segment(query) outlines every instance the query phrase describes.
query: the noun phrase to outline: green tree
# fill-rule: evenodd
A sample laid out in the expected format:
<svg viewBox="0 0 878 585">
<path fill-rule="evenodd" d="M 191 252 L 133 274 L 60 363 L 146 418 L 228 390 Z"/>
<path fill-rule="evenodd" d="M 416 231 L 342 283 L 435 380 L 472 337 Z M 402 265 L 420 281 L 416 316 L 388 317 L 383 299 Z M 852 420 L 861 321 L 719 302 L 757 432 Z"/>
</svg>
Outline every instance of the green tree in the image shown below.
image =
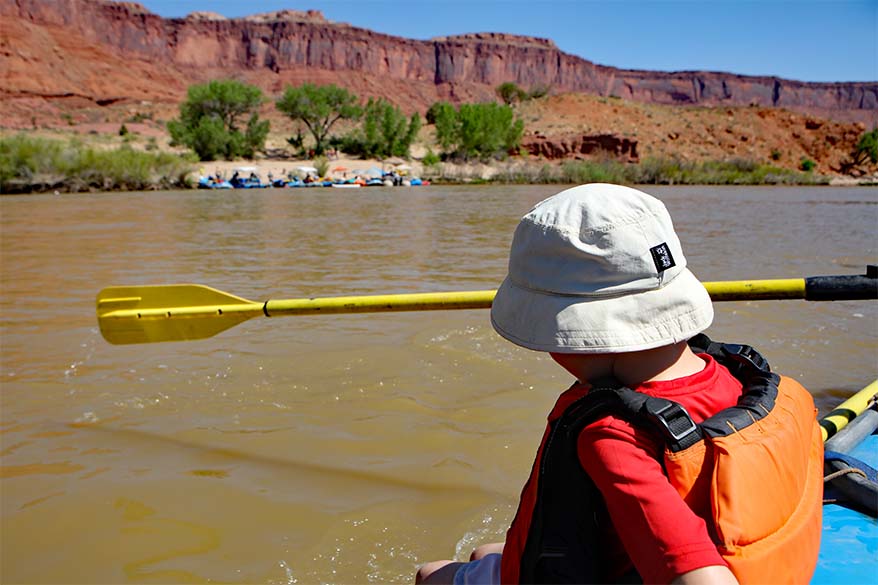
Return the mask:
<svg viewBox="0 0 878 585">
<path fill-rule="evenodd" d="M 485 158 L 503 155 L 518 148 L 523 132 L 524 126 L 522 120 L 514 118 L 514 112 L 510 106 L 492 103 L 462 104 L 457 111 L 451 106 L 438 109 L 436 117 L 436 135 L 437 141 L 445 154 L 465 158 Z"/>
<path fill-rule="evenodd" d="M 204 84 L 197 84 L 189 87 L 186 100 L 180 105 L 180 116 L 167 124 L 174 144 L 184 145 L 194 150 L 201 160 L 212 160 L 220 158 L 252 157 L 256 151 L 262 149 L 270 127 L 269 121 L 260 121 L 256 111 L 263 101 L 262 93 L 259 88 L 233 80 L 214 80 Z"/>
<path fill-rule="evenodd" d="M 428 117 L 432 113 L 433 124 L 435 124 L 437 141 L 443 152 L 449 153 L 454 151 L 460 134 L 457 112 L 451 104 L 446 102 L 437 102 L 433 104 L 428 112 Z"/>
<path fill-rule="evenodd" d="M 855 165 L 860 165 L 864 163 L 868 160 L 873 164 L 878 163 L 878 127 L 869 132 L 865 132 L 860 138 L 853 154 L 853 161 Z"/>
<path fill-rule="evenodd" d="M 345 119 L 357 120 L 362 116 L 362 110 L 358 104 L 358 97 L 345 89 L 332 85 L 317 86 L 307 83 L 297 87 L 287 86 L 283 96 L 276 103 L 276 108 L 292 119 L 300 121 L 305 125 L 314 138 L 316 155 L 322 154 L 325 150 L 330 129 L 338 120 Z"/>
<path fill-rule="evenodd" d="M 863 133 L 851 153 L 841 164 L 839 169 L 842 173 L 849 174 L 861 174 L 865 171 L 862 167 L 869 161 L 873 164 L 878 163 L 878 127 L 868 132 Z"/>
<path fill-rule="evenodd" d="M 347 152 L 368 157 L 409 156 L 409 150 L 411 145 L 417 137 L 421 124 L 419 113 L 415 113 L 407 120 L 399 108 L 383 99 L 370 99 L 364 109 L 363 122 L 360 128 L 350 134 L 342 141 L 343 149 Z"/>
<path fill-rule="evenodd" d="M 440 101 L 432 104 L 425 114 L 425 118 L 428 124 L 436 124 L 436 120 L 437 116 L 443 108 L 449 107 L 453 109 L 453 107 L 446 102 Z"/>
</svg>

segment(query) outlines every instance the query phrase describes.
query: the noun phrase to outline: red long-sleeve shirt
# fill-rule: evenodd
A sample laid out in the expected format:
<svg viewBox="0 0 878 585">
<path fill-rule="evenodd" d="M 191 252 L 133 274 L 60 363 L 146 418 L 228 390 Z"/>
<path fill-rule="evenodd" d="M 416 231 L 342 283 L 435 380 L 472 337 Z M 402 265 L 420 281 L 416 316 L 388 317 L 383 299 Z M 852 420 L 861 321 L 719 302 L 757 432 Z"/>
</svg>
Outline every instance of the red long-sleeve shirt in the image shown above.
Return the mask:
<svg viewBox="0 0 878 585">
<path fill-rule="evenodd" d="M 580 462 L 603 495 L 612 524 L 600 538 L 607 553 L 604 569 L 608 581 L 619 578 L 634 565 L 645 583 L 667 583 L 682 574 L 705 566 L 725 565 L 709 535 L 705 520 L 711 510 L 693 510 L 683 501 L 662 471 L 661 459 L 664 447 L 653 434 L 635 428 L 620 418 L 609 416 L 587 426 L 580 435 L 578 446 Z M 698 373 L 671 381 L 647 382 L 633 389 L 649 395 L 670 399 L 684 406 L 697 423 L 736 403 L 742 392 L 742 384 L 710 356 L 700 355 L 706 367 Z M 503 582 L 519 572 L 512 566 L 523 553 L 527 529 L 514 523 L 508 534 L 503 559 Z M 523 491 L 516 522 L 529 522 L 536 496 L 536 477 L 533 471 Z M 558 418 L 568 406 L 588 392 L 588 385 L 577 384 L 561 395 L 549 416 L 550 422 Z"/>
</svg>

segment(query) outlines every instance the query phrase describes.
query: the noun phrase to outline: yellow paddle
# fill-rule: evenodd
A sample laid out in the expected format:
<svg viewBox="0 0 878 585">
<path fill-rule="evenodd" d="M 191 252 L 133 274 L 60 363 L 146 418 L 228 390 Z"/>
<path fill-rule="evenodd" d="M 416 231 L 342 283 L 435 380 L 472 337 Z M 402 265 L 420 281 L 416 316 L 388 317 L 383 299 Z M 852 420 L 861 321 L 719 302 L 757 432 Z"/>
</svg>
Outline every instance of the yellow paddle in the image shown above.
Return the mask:
<svg viewBox="0 0 878 585">
<path fill-rule="evenodd" d="M 848 424 L 852 420 L 861 414 L 868 408 L 875 404 L 878 399 L 878 380 L 876 380 L 842 403 L 820 421 L 821 431 L 824 442 L 825 442 Z"/>
<path fill-rule="evenodd" d="M 116 286 L 103 289 L 97 296 L 97 313 L 100 330 L 107 341 L 114 344 L 125 344 L 203 339 L 210 337 L 256 316 L 412 311 L 489 308 L 496 292 L 492 290 L 461 292 L 378 295 L 278 300 L 255 302 L 202 285 L 176 284 L 171 285 Z M 706 282 L 704 286 L 714 301 L 792 299 L 821 300 L 878 299 L 878 271 L 870 266 L 866 276 L 825 276 L 790 279 Z"/>
</svg>

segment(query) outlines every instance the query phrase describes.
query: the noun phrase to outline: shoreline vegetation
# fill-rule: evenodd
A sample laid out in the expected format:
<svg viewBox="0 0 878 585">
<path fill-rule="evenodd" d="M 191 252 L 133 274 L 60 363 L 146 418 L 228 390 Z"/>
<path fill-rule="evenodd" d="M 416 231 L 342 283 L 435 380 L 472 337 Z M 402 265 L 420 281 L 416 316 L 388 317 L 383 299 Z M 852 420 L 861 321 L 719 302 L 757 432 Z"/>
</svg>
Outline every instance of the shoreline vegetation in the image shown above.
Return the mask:
<svg viewBox="0 0 878 585">
<path fill-rule="evenodd" d="M 878 185 L 878 127 L 867 131 L 862 124 L 845 126 L 809 118 L 803 122 L 792 114 L 726 108 L 675 110 L 609 103 L 605 98 L 566 103 L 563 96 L 552 97 L 548 86 L 525 90 L 508 81 L 495 89 L 500 102 L 459 103 L 435 101 L 425 113 L 425 126 L 418 111 L 408 115 L 387 99 L 360 96 L 336 85 L 287 85 L 281 96 L 267 97 L 259 87 L 229 78 L 190 85 L 174 119 L 154 119 L 154 111 L 129 113 L 114 133 L 110 116 L 104 113 L 104 125 L 93 123 L 88 137 L 41 136 L 32 117 L 33 130 L 0 136 L 0 193 L 111 191 L 281 186 L 418 184 L 578 184 L 593 182 L 652 185 Z M 685 128 L 680 127 L 679 115 L 686 117 Z M 68 113 L 68 126 L 76 126 Z"/>
<path fill-rule="evenodd" d="M 111 149 L 100 149 L 85 145 L 82 141 L 74 138 L 68 141 L 18 135 L 0 138 L 0 194 L 14 194 L 48 192 L 131 191 L 188 188 L 194 186 L 190 176 L 194 165 L 191 158 L 168 152 L 146 152 L 124 145 Z"/>
<path fill-rule="evenodd" d="M 0 137 L 0 194 L 17 194 L 51 192 L 136 191 L 196 188 L 200 163 L 193 156 L 164 151 L 142 151 L 125 144 L 111 149 L 94 148 L 77 139 L 66 140 L 18 135 Z M 673 158 L 646 158 L 638 163 L 623 163 L 613 159 L 551 163 L 545 160 L 512 157 L 487 163 L 461 163 L 412 161 L 412 174 L 435 184 L 579 184 L 589 182 L 607 182 L 628 184 L 687 185 L 816 185 L 838 184 L 831 177 L 810 172 L 793 171 L 741 158 L 719 161 L 691 162 Z M 309 163 L 282 159 L 248 159 L 224 163 L 226 167 L 251 165 L 268 166 L 278 169 Z M 382 162 L 364 160 L 358 162 L 363 166 Z M 857 181 L 846 184 L 875 184 L 875 181 Z"/>
</svg>

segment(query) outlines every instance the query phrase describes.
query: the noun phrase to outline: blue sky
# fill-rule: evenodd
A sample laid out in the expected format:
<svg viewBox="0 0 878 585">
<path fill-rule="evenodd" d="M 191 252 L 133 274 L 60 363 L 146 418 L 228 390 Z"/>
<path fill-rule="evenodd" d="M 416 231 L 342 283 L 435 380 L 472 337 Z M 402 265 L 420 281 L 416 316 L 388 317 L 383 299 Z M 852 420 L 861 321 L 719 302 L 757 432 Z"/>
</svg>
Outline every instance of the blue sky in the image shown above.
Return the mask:
<svg viewBox="0 0 878 585">
<path fill-rule="evenodd" d="M 686 70 L 711 70 L 753 75 L 770 75 L 806 81 L 878 81 L 878 0 L 760 0 L 643 1 L 627 0 L 279 0 L 139 0 L 151 11 L 166 17 L 181 17 L 193 11 L 214 11 L 231 18 L 282 9 L 321 10 L 327 19 L 406 38 L 422 39 L 471 32 L 504 32 L 548 38 L 564 51 L 607 66 L 667 71 Z"/>
</svg>

